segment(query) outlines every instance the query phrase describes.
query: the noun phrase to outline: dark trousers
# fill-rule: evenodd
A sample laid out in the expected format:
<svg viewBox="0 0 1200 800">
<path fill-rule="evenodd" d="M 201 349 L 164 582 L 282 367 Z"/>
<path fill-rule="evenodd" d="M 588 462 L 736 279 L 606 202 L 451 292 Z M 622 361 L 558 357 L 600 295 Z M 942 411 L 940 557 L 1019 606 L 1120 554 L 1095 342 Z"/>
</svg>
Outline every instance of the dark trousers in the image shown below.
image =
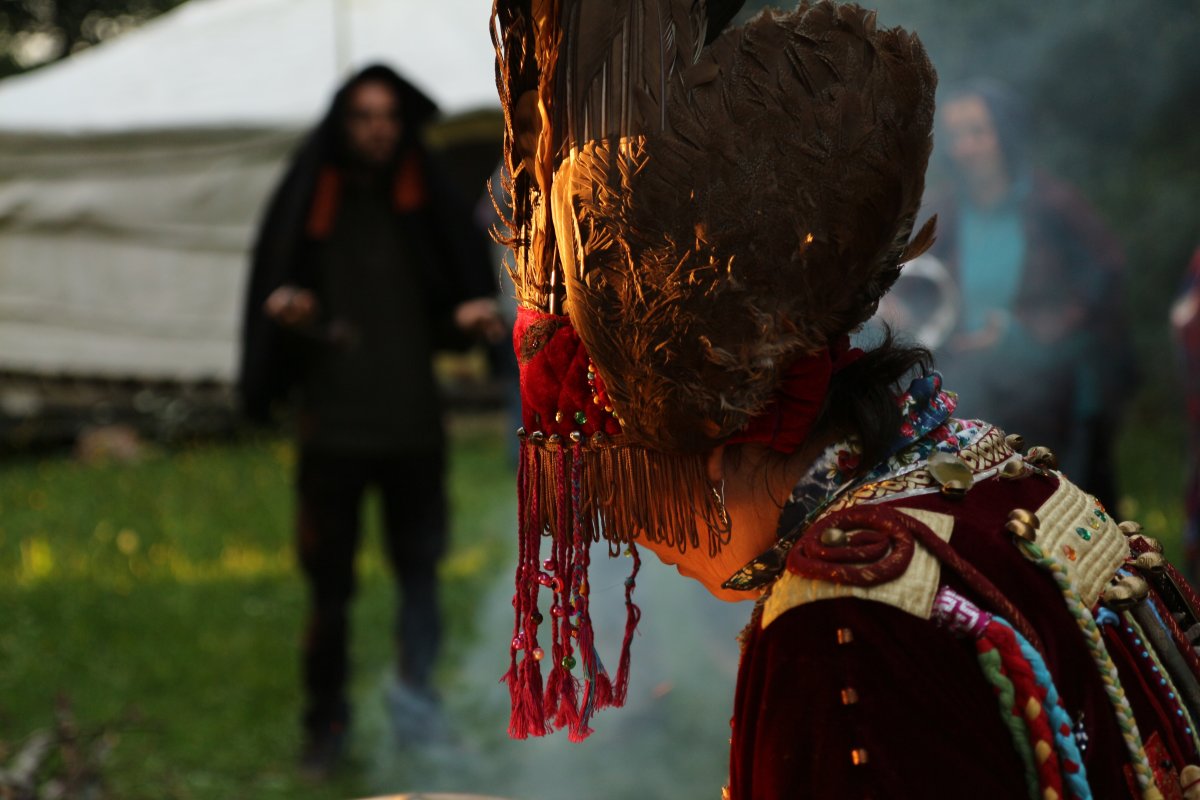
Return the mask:
<svg viewBox="0 0 1200 800">
<path fill-rule="evenodd" d="M 346 724 L 348 713 L 345 689 L 347 677 L 348 604 L 355 591 L 354 560 L 360 536 L 360 513 L 364 494 L 370 485 L 379 488 L 382 499 L 386 552 L 399 585 L 400 606 L 395 632 L 399 653 L 399 678 L 417 687 L 428 688 L 441 634 L 436 568 L 446 544 L 446 506 L 444 492 L 444 459 L 443 454 L 366 456 L 301 449 L 298 479 L 298 555 L 310 591 L 310 609 L 302 651 L 302 670 L 307 703 L 303 721 L 310 732 Z"/>
</svg>

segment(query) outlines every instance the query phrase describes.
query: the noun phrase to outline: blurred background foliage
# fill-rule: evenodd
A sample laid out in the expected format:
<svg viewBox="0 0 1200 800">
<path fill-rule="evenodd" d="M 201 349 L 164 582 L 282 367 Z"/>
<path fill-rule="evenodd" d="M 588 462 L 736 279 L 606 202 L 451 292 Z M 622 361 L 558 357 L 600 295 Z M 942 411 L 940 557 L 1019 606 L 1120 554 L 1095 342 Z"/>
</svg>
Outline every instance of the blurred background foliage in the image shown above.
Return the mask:
<svg viewBox="0 0 1200 800">
<path fill-rule="evenodd" d="M 54 61 L 123 32 L 162 12 L 181 4 L 185 0 L 1 0 L 0 5 L 0 78 Z"/>
</svg>

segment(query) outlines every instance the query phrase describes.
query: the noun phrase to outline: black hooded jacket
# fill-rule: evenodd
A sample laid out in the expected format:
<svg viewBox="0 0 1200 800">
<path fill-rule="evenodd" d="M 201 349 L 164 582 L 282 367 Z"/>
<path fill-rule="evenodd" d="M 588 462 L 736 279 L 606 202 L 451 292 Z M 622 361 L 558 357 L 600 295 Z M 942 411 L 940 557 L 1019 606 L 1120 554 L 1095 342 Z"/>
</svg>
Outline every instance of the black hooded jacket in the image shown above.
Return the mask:
<svg viewBox="0 0 1200 800">
<path fill-rule="evenodd" d="M 438 112 L 432 101 L 388 67 L 372 65 L 354 76 L 338 91 L 327 114 L 302 143 L 267 206 L 254 246 L 244 314 L 238 388 L 244 414 L 253 421 L 269 421 L 273 404 L 286 398 L 304 378 L 305 362 L 313 347 L 312 339 L 280 327 L 263 314 L 263 304 L 272 291 L 282 285 L 314 287 L 313 256 L 323 237 L 320 218 L 336 216 L 337 195 L 327 188 L 351 163 L 344 132 L 345 109 L 351 90 L 366 82 L 382 82 L 392 87 L 400 101 L 403 134 L 395 169 L 396 180 L 419 184 L 418 201 L 398 202 L 394 215 L 417 273 L 431 341 L 438 347 L 460 347 L 464 342 L 455 332 L 451 317 L 454 307 L 469 299 L 495 296 L 497 288 L 484 233 L 473 223 L 471 208 L 456 193 L 436 161 L 421 142 L 421 132 Z"/>
</svg>

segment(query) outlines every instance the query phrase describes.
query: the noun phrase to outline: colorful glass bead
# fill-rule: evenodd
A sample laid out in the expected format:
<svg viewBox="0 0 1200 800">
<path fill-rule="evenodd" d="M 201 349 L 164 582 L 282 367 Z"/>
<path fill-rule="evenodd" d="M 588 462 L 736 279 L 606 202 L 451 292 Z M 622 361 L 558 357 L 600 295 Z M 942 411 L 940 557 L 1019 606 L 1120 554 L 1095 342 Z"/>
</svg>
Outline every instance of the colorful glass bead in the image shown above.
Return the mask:
<svg viewBox="0 0 1200 800">
<path fill-rule="evenodd" d="M 540 647 L 532 649 L 531 653 L 535 661 L 541 661 L 544 657 L 544 650 Z"/>
<path fill-rule="evenodd" d="M 543 621 L 544 617 L 540 612 L 534 611 L 530 616 L 530 618 L 535 625 L 540 625 Z"/>
<path fill-rule="evenodd" d="M 511 645 L 513 650 L 520 650 L 524 648 L 525 644 L 524 636 L 523 634 L 519 634 L 513 638 Z"/>
<path fill-rule="evenodd" d="M 582 425 L 587 425 L 587 417 L 583 411 L 577 411 L 574 416 L 575 424 Z"/>
<path fill-rule="evenodd" d="M 560 605 L 556 604 L 550 607 L 550 611 L 551 615 L 557 618 L 561 618 L 565 615 L 565 611 Z"/>
<path fill-rule="evenodd" d="M 564 668 L 569 670 L 573 669 L 576 665 L 576 660 L 573 656 L 568 655 L 563 658 L 561 663 Z"/>
</svg>

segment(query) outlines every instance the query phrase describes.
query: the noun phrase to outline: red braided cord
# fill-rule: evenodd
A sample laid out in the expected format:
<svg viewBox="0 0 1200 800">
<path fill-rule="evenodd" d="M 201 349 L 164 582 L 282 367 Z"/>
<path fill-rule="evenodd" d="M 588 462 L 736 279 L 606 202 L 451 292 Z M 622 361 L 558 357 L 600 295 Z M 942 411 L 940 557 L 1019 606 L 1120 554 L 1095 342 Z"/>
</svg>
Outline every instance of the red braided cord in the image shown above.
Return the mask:
<svg viewBox="0 0 1200 800">
<path fill-rule="evenodd" d="M 1038 685 L 1033 670 L 1022 654 L 1013 629 L 993 622 L 984 630 L 984 637 L 993 644 L 1000 653 L 1002 669 L 1014 686 L 1015 694 L 1013 714 L 1023 719 L 1029 732 L 1039 783 L 1040 797 L 1052 796 L 1063 797 L 1063 782 L 1060 763 L 1055 745 L 1055 740 L 1046 706 L 1046 695 Z M 1030 701 L 1037 701 L 1036 713 L 1029 713 Z M 1054 791 L 1055 795 L 1049 795 L 1047 791 Z"/>
</svg>

